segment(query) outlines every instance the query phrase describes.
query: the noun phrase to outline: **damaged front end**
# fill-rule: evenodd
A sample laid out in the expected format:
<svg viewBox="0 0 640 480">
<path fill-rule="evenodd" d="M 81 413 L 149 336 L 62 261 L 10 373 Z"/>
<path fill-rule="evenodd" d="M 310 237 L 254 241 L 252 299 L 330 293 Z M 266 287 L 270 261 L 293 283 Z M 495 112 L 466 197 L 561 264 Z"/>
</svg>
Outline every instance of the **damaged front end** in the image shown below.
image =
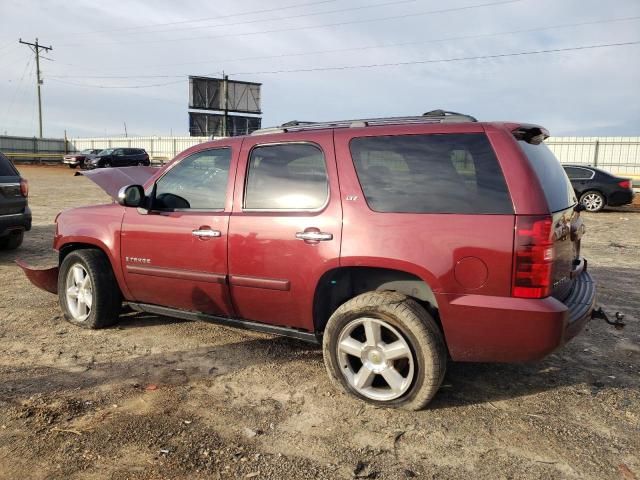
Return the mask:
<svg viewBox="0 0 640 480">
<path fill-rule="evenodd" d="M 17 259 L 15 262 L 23 271 L 32 284 L 39 288 L 57 295 L 58 289 L 57 285 L 58 281 L 58 273 L 59 269 L 58 266 L 43 268 L 31 266 L 24 261 Z"/>
</svg>

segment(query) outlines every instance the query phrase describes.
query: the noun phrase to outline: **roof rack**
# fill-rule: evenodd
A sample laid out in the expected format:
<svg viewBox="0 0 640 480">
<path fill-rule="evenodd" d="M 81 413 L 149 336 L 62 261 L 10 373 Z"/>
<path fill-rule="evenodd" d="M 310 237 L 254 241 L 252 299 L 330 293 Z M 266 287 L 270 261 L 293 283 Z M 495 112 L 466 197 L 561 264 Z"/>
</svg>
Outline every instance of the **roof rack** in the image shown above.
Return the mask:
<svg viewBox="0 0 640 480">
<path fill-rule="evenodd" d="M 298 121 L 296 120 L 287 122 L 277 127 L 272 127 L 256 130 L 251 135 L 261 135 L 275 133 L 282 133 L 309 130 L 315 130 L 331 128 L 351 128 L 373 126 L 408 124 L 471 122 L 477 122 L 477 119 L 469 115 L 438 109 L 427 112 L 420 116 L 392 117 L 361 119 L 321 122 Z"/>
</svg>

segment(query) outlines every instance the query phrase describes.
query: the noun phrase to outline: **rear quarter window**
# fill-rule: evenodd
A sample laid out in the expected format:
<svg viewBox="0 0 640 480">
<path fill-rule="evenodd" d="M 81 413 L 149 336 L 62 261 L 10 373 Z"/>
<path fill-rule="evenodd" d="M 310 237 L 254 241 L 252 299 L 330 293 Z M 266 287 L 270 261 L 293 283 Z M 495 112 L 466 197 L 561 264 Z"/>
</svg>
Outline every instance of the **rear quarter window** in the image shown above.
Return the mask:
<svg viewBox="0 0 640 480">
<path fill-rule="evenodd" d="M 367 202 L 371 209 L 378 212 L 489 214 L 513 214 L 513 207 L 503 175 L 492 147 L 483 133 L 459 134 L 404 135 L 354 138 L 349 144 L 357 174 Z"/>
<path fill-rule="evenodd" d="M 530 164 L 534 170 L 544 192 L 551 213 L 566 209 L 576 204 L 577 200 L 573 189 L 565 171 L 555 156 L 547 146 L 543 143 L 536 145 L 530 144 L 523 140 L 519 140 L 518 143 L 528 159 Z"/>
<path fill-rule="evenodd" d="M 0 153 L 0 176 L 18 176 L 17 170 L 13 166 L 12 162 L 6 157 Z"/>
</svg>

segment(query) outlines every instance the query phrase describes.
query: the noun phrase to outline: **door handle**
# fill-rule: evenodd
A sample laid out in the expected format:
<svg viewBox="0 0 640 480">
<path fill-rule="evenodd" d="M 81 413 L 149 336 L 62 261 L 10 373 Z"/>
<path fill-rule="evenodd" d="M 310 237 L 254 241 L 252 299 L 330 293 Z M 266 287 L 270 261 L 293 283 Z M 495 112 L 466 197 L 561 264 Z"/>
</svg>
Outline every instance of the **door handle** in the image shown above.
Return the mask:
<svg viewBox="0 0 640 480">
<path fill-rule="evenodd" d="M 192 231 L 192 235 L 197 237 L 206 239 L 209 238 L 214 238 L 219 237 L 221 236 L 221 232 L 217 230 L 207 229 L 200 229 L 198 230 L 194 230 Z"/>
<path fill-rule="evenodd" d="M 330 233 L 315 231 L 305 231 L 303 232 L 298 232 L 295 234 L 296 238 L 302 240 L 315 242 L 332 240 L 334 236 Z"/>
</svg>

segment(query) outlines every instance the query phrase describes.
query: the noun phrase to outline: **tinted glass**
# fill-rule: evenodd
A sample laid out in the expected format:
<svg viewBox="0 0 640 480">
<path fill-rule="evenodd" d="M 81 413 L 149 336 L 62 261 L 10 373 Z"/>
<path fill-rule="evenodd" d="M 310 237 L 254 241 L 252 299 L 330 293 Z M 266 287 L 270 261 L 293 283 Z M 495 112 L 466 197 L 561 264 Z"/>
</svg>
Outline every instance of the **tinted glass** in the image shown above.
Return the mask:
<svg viewBox="0 0 640 480">
<path fill-rule="evenodd" d="M 577 203 L 573 189 L 564 170 L 559 162 L 554 155 L 544 143 L 537 145 L 530 144 L 520 139 L 518 143 L 528 158 L 530 163 L 534 170 L 543 189 L 550 211 L 554 212 L 565 209 Z"/>
<path fill-rule="evenodd" d="M 351 141 L 350 148 L 360 183 L 368 204 L 372 210 L 380 212 L 441 213 L 495 214 L 514 213 L 504 178 L 495 155 L 485 134 L 462 134 L 406 135 L 356 138 Z"/>
<path fill-rule="evenodd" d="M 100 151 L 99 156 L 106 156 L 111 155 L 114 151 L 114 149 L 105 149 Z"/>
<path fill-rule="evenodd" d="M 309 144 L 282 144 L 255 147 L 252 151 L 250 160 L 245 192 L 244 209 L 266 209 L 270 210 L 291 209 L 318 209 L 324 205 L 328 196 L 328 184 L 326 167 L 322 151 L 316 146 Z"/>
<path fill-rule="evenodd" d="M 161 209 L 196 209 L 217 210 L 224 209 L 226 196 L 227 181 L 229 172 L 231 153 L 229 148 L 202 151 L 185 158 L 167 172 L 156 184 L 154 208 Z"/>
<path fill-rule="evenodd" d="M 573 167 L 564 167 L 565 172 L 570 179 L 589 179 L 593 176 L 593 172 L 589 170 L 581 168 Z"/>
<path fill-rule="evenodd" d="M 9 159 L 0 153 L 0 176 L 16 176 L 17 173 Z"/>
</svg>

